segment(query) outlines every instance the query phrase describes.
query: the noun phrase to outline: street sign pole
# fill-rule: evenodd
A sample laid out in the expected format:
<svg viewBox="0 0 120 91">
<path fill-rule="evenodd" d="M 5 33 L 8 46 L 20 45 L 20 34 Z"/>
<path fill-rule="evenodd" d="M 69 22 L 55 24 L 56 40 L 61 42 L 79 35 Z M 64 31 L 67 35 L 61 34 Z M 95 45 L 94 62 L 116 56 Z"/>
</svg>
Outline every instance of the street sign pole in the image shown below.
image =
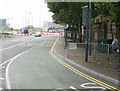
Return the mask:
<svg viewBox="0 0 120 91">
<path fill-rule="evenodd" d="M 92 19 L 91 14 L 92 16 L 91 6 L 92 2 L 91 4 L 91 0 L 90 0 L 89 5 L 89 55 L 91 55 L 91 48 L 92 44 L 91 46 L 92 36 L 92 20 L 91 17 Z"/>
<path fill-rule="evenodd" d="M 87 6 L 86 9 L 87 14 L 86 19 L 86 49 L 85 62 L 89 61 L 88 60 L 88 54 L 89 46 L 88 42 L 90 42 L 88 40 L 89 36 L 88 38 L 89 31 L 88 33 L 89 27 L 89 11 Z"/>
<path fill-rule="evenodd" d="M 88 41 L 89 43 L 88 37 L 89 39 L 89 31 L 88 33 L 89 27 L 89 13 L 88 6 L 84 6 L 83 8 L 82 6 L 82 13 L 83 11 L 82 18 L 82 24 L 85 28 L 86 26 L 86 35 L 85 33 L 86 37 L 86 47 L 85 58 L 85 62 L 89 61 L 88 60 L 88 53 L 89 49 L 89 45 Z"/>
</svg>

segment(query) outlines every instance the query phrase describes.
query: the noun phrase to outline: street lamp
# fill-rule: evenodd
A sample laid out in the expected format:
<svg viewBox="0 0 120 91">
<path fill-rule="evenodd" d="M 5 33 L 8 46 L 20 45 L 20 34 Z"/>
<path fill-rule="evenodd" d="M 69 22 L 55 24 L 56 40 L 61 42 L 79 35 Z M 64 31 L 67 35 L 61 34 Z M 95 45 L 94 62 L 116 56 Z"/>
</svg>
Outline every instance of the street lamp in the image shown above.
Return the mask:
<svg viewBox="0 0 120 91">
<path fill-rule="evenodd" d="M 28 12 L 28 30 L 29 28 L 29 24 L 31 12 Z"/>
<path fill-rule="evenodd" d="M 29 12 L 25 11 L 25 29 L 28 25 L 29 27 L 29 21 L 31 12 L 27 11 Z"/>
</svg>

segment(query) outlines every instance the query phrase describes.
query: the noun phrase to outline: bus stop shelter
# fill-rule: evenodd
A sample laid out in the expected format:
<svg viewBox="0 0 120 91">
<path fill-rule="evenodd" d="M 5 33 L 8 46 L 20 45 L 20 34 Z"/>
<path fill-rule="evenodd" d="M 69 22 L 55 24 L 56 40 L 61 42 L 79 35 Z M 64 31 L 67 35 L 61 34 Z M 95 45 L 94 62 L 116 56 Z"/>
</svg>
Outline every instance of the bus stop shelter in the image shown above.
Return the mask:
<svg viewBox="0 0 120 91">
<path fill-rule="evenodd" d="M 77 36 L 77 32 L 76 28 L 72 27 L 68 27 L 67 29 L 64 29 L 65 37 L 64 35 L 65 39 L 65 46 L 67 46 L 69 42 L 76 43 Z"/>
</svg>

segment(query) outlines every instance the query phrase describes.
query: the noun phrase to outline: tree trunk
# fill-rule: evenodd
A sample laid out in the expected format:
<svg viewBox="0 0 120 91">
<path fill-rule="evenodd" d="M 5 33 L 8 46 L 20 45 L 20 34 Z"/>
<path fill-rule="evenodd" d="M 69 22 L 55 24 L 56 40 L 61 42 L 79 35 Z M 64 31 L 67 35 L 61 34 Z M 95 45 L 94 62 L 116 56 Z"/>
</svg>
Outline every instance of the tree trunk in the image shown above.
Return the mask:
<svg viewBox="0 0 120 91">
<path fill-rule="evenodd" d="M 82 21 L 79 20 L 79 27 L 78 25 L 79 29 L 79 34 L 80 40 L 79 40 L 81 44 L 82 40 Z"/>
<path fill-rule="evenodd" d="M 108 35 L 107 30 L 107 24 L 108 26 L 107 22 L 104 22 L 104 39 L 107 39 L 107 33 Z"/>
<path fill-rule="evenodd" d="M 120 22 L 117 22 L 117 32 L 116 30 L 117 34 L 117 38 L 119 41 L 120 44 Z"/>
<path fill-rule="evenodd" d="M 112 40 L 114 36 L 113 35 L 113 27 L 112 29 L 113 24 L 111 22 L 110 26 L 110 30 L 112 38 Z"/>
</svg>

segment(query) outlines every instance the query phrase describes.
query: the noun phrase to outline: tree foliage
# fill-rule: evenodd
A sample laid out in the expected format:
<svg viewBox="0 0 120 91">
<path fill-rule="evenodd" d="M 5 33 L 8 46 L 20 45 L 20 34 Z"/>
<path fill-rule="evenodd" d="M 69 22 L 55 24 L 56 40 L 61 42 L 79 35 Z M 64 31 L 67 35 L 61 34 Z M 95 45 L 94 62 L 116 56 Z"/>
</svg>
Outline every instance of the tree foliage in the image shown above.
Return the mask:
<svg viewBox="0 0 120 91">
<path fill-rule="evenodd" d="M 117 30 L 116 29 L 117 33 L 116 33 L 119 40 L 120 42 L 120 2 L 103 2 L 99 3 L 101 2 L 97 3 L 98 2 L 94 3 L 94 9 L 93 7 L 94 12 L 97 12 L 92 14 L 94 14 L 94 18 L 98 18 L 102 16 L 103 17 L 104 17 L 103 21 L 108 21 L 112 23 L 114 22 L 116 24 Z"/>
<path fill-rule="evenodd" d="M 48 3 L 48 7 L 50 10 L 50 11 L 54 13 L 53 18 L 54 22 L 56 23 L 65 24 L 74 25 L 78 26 L 81 21 L 79 20 L 81 20 L 82 12 L 82 4 L 84 3 L 72 2 L 51 2 L 53 3 Z"/>
<path fill-rule="evenodd" d="M 48 2 L 50 3 L 46 3 L 48 4 L 48 8 L 51 9 L 49 10 L 55 14 L 52 16 L 55 23 L 64 24 L 74 25 L 78 28 L 80 28 L 80 27 L 82 23 L 82 7 L 86 5 L 88 5 L 88 3 L 78 2 Z M 117 29 L 117 35 L 120 36 L 120 2 L 96 2 L 92 3 L 92 18 L 98 18 L 103 17 L 102 21 L 106 22 L 110 21 L 108 22 L 114 23 L 112 22 L 116 23 Z M 120 41 L 120 38 L 119 39 Z"/>
</svg>

